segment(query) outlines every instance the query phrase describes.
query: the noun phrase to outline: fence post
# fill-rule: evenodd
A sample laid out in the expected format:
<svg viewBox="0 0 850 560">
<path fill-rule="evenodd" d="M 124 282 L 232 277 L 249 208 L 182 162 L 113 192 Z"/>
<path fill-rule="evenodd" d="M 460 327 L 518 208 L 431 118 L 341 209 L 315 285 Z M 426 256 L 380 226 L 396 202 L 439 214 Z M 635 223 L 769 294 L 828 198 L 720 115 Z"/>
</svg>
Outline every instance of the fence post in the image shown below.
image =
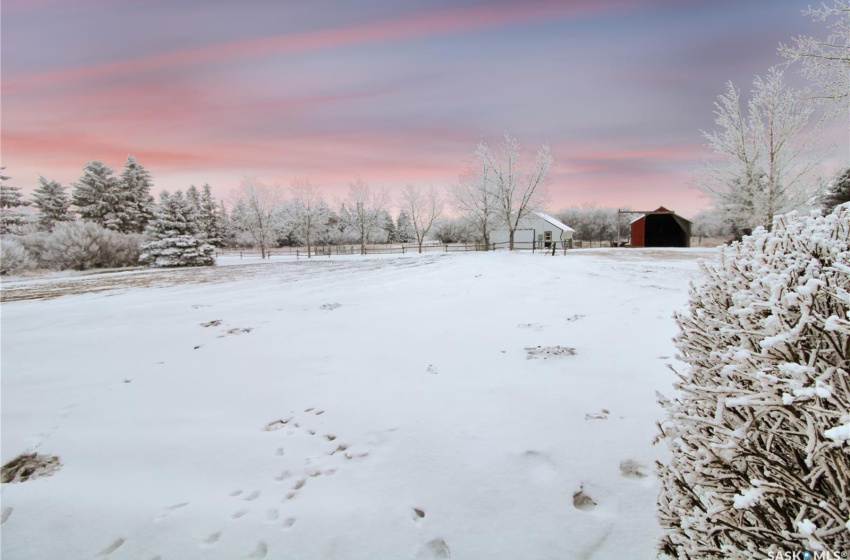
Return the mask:
<svg viewBox="0 0 850 560">
<path fill-rule="evenodd" d="M 242 256 L 242 251 L 239 252 L 240 256 L 240 260 L 241 260 L 243 255 Z"/>
<path fill-rule="evenodd" d="M 448 252 L 448 244 L 446 244 L 445 247 L 445 252 Z"/>
</svg>

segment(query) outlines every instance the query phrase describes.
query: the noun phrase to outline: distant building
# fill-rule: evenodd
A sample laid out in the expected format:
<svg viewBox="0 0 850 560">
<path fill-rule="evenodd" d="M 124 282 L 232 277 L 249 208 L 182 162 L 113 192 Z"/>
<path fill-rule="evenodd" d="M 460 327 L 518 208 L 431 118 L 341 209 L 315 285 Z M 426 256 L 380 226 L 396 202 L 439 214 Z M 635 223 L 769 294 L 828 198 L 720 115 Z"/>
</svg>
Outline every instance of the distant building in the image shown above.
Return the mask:
<svg viewBox="0 0 850 560">
<path fill-rule="evenodd" d="M 662 206 L 654 211 L 648 212 L 631 222 L 631 247 L 690 247 L 691 227 L 690 221 L 677 215 L 672 211 L 667 209 Z"/>
<path fill-rule="evenodd" d="M 544 249 L 551 248 L 553 243 L 560 248 L 568 245 L 574 234 L 575 230 L 551 216 L 542 212 L 533 212 L 520 221 L 514 235 L 514 244 L 516 249 Z M 501 228 L 491 232 L 490 241 L 495 244 L 496 249 L 509 247 L 509 232 L 507 228 Z"/>
</svg>

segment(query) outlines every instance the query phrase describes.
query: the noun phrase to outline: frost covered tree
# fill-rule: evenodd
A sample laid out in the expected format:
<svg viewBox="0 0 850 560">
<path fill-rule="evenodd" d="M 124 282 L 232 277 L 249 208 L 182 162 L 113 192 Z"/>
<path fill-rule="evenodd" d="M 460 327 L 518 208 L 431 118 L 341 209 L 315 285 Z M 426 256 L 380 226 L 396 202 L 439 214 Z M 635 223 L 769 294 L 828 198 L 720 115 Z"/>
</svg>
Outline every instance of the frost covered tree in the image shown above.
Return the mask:
<svg viewBox="0 0 850 560">
<path fill-rule="evenodd" d="M 399 242 L 404 243 L 409 243 L 415 240 L 416 237 L 411 218 L 406 210 L 402 209 L 399 213 L 396 224 L 396 236 Z"/>
<path fill-rule="evenodd" d="M 831 6 L 823 3 L 818 7 L 805 9 L 802 14 L 809 16 L 815 21 L 828 22 L 829 31 L 825 39 L 808 36 L 798 36 L 792 45 L 780 45 L 780 51 L 788 60 L 800 62 L 802 67 L 801 74 L 818 85 L 820 91 L 818 96 L 823 100 L 829 102 L 836 111 L 846 111 L 850 105 L 850 0 L 835 0 Z"/>
<path fill-rule="evenodd" d="M 195 185 L 191 185 L 186 191 L 185 196 L 187 200 L 193 207 L 197 214 L 200 210 L 201 200 L 201 195 L 199 190 Z"/>
<path fill-rule="evenodd" d="M 821 205 L 825 212 L 829 212 L 837 206 L 846 202 L 850 202 L 850 167 L 838 173 L 832 181 L 830 181 L 820 199 Z"/>
<path fill-rule="evenodd" d="M 366 254 L 366 246 L 372 237 L 381 230 L 382 223 L 381 218 L 386 208 L 389 204 L 389 195 L 385 189 L 374 191 L 359 176 L 349 186 L 348 196 L 343 200 L 340 211 L 340 218 L 356 235 L 361 246 L 361 254 Z"/>
<path fill-rule="evenodd" d="M 814 193 L 814 178 L 811 173 L 819 161 L 808 153 L 812 136 L 803 135 L 813 113 L 813 107 L 797 89 L 785 87 L 783 71 L 772 68 L 765 78 L 755 77 L 750 101 L 743 108 L 740 92 L 731 82 L 727 86 L 727 92 L 719 96 L 715 106 L 715 120 L 718 130 L 702 134 L 718 159 L 706 163 L 697 181 L 697 187 L 711 198 L 715 209 L 722 214 L 735 233 L 760 226 L 770 229 L 774 216 L 799 208 L 811 201 Z"/>
<path fill-rule="evenodd" d="M 323 198 L 317 186 L 313 184 L 307 179 L 296 179 L 292 181 L 291 189 L 293 196 L 291 203 L 291 215 L 293 231 L 304 244 L 306 244 L 308 257 L 310 257 L 312 249 L 318 239 L 327 237 L 329 220 L 333 212 Z"/>
<path fill-rule="evenodd" d="M 207 242 L 216 247 L 223 247 L 225 234 L 224 229 L 224 223 L 226 219 L 223 206 L 218 205 L 212 195 L 210 186 L 206 183 L 202 188 L 199 199 L 197 214 L 197 220 L 200 230 Z"/>
<path fill-rule="evenodd" d="M 17 233 L 28 223 L 30 217 L 21 210 L 30 203 L 24 199 L 20 188 L 7 184 L 7 182 L 11 177 L 3 175 L 4 167 L 0 167 L 0 234 Z"/>
<path fill-rule="evenodd" d="M 381 218 L 382 226 L 381 226 L 386 235 L 387 243 L 398 243 L 399 241 L 395 222 L 389 212 L 384 211 Z"/>
<path fill-rule="evenodd" d="M 39 229 L 50 232 L 56 223 L 73 220 L 69 211 L 70 201 L 65 188 L 58 181 L 49 181 L 40 175 L 39 179 L 40 185 L 33 193 L 33 205 L 37 208 L 39 213 L 38 220 Z"/>
<path fill-rule="evenodd" d="M 120 183 L 113 175 L 113 170 L 97 159 L 84 165 L 83 175 L 79 181 L 74 184 L 71 200 L 81 218 L 92 222 L 105 228 L 120 232 L 133 231 L 135 224 L 129 202 L 130 193 L 122 188 Z"/>
<path fill-rule="evenodd" d="M 514 136 L 505 133 L 500 144 L 493 148 L 483 142 L 478 145 L 476 153 L 481 165 L 486 171 L 483 178 L 486 182 L 485 189 L 491 192 L 495 200 L 495 212 L 500 223 L 509 230 L 509 249 L 514 250 L 514 236 L 520 222 L 535 210 L 542 210 L 547 196 L 545 180 L 553 161 L 549 147 L 545 145 L 539 150 L 533 162 L 526 162 L 522 160 L 521 146 Z"/>
<path fill-rule="evenodd" d="M 702 285 L 691 285 L 689 306 L 676 317 L 680 332 L 674 341 L 687 368 L 678 374 L 676 397 L 669 399 L 659 396 L 668 418 L 658 426 L 670 452 L 670 462 L 658 465 L 662 484 L 657 513 L 664 530 L 660 550 L 678 559 L 729 558 L 778 558 L 781 551 L 806 550 L 836 553 L 850 549 L 850 204 L 844 204 L 827 216 L 798 217 L 793 214 L 777 218 L 772 233 L 761 228 L 723 252 L 718 264 L 701 264 L 706 278 Z"/>
<path fill-rule="evenodd" d="M 275 241 L 280 220 L 280 212 L 283 202 L 281 186 L 277 185 L 267 185 L 260 182 L 256 178 L 246 177 L 232 194 L 234 201 L 231 217 L 231 222 L 236 229 L 247 235 L 260 250 L 261 258 L 265 258 Z"/>
<path fill-rule="evenodd" d="M 490 246 L 490 234 L 496 223 L 497 200 L 490 187 L 489 168 L 483 163 L 479 161 L 459 176 L 458 182 L 450 187 L 451 199 L 454 207 L 478 233 L 480 239 L 485 246 Z"/>
<path fill-rule="evenodd" d="M 160 203 L 155 207 L 154 218 L 149 224 L 145 232 L 145 242 L 142 243 L 140 261 L 158 267 L 193 266 L 206 266 L 214 264 L 214 247 L 207 243 L 198 226 L 196 211 L 190 202 L 179 189 L 173 194 L 163 191 L 160 196 Z"/>
<path fill-rule="evenodd" d="M 129 154 L 118 181 L 120 189 L 120 202 L 123 206 L 123 212 L 128 216 L 120 231 L 127 233 L 140 233 L 144 231 L 148 223 L 153 217 L 154 199 L 150 192 L 153 185 L 152 179 L 149 172 L 135 160 L 134 156 Z"/>
<path fill-rule="evenodd" d="M 432 186 L 425 190 L 408 183 L 402 192 L 401 199 L 401 205 L 410 217 L 410 221 L 418 247 L 418 252 L 422 253 L 422 245 L 425 238 L 431 230 L 434 224 L 442 215 L 445 203 L 436 188 Z"/>
</svg>

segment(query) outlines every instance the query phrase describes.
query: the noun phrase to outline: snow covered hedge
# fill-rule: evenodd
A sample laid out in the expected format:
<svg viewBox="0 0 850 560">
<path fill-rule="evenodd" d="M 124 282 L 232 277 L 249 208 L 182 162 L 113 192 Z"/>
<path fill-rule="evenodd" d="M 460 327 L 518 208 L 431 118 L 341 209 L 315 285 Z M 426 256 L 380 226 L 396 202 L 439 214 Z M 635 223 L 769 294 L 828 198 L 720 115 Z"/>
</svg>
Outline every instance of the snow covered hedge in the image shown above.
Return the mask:
<svg viewBox="0 0 850 560">
<path fill-rule="evenodd" d="M 658 500 L 658 516 L 664 531 L 660 551 L 680 559 L 777 557 L 777 552 L 809 550 L 836 553 L 850 549 L 850 349 L 850 204 L 844 204 L 826 217 L 780 217 L 771 233 L 761 229 L 726 250 L 718 265 L 703 264 L 707 283 L 691 287 L 689 308 L 676 318 L 681 331 L 675 341 L 688 370 L 679 373 L 678 394 L 672 401 L 660 397 L 667 414 L 659 439 L 667 442 L 672 455 L 669 464 L 658 464 L 663 487 Z"/>
</svg>

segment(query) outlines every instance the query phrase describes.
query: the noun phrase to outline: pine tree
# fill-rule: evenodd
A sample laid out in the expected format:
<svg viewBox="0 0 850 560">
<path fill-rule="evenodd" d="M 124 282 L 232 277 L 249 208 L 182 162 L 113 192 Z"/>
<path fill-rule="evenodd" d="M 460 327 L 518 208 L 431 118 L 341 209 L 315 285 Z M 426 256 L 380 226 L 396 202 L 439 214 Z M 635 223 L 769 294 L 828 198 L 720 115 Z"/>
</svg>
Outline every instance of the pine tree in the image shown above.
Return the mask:
<svg viewBox="0 0 850 560">
<path fill-rule="evenodd" d="M 214 264 L 214 247 L 204 240 L 197 222 L 197 217 L 191 204 L 180 190 L 171 195 L 164 191 L 154 213 L 154 219 L 149 223 L 145 233 L 146 240 L 142 245 L 141 261 L 157 267 L 192 266 L 206 266 Z"/>
<path fill-rule="evenodd" d="M 210 186 L 206 183 L 202 188 L 199 201 L 198 214 L 198 224 L 208 243 L 216 247 L 223 247 L 224 235 L 224 225 L 221 212 L 225 212 L 223 206 L 220 209 L 212 195 Z"/>
<path fill-rule="evenodd" d="M 410 243 L 416 239 L 415 233 L 412 222 L 406 211 L 402 210 L 399 214 L 397 221 L 397 238 L 400 243 Z"/>
<path fill-rule="evenodd" d="M 185 194 L 188 202 L 192 205 L 196 212 L 196 213 L 200 213 L 201 197 L 199 190 L 192 184 L 187 190 Z"/>
<path fill-rule="evenodd" d="M 39 179 L 40 185 L 33 193 L 33 203 L 39 212 L 38 224 L 40 229 L 47 231 L 52 230 L 56 223 L 64 221 L 71 221 L 72 217 L 69 211 L 70 201 L 65 188 L 58 181 L 49 181 L 40 175 Z"/>
<path fill-rule="evenodd" d="M 383 230 L 386 232 L 387 238 L 387 243 L 399 243 L 398 232 L 394 221 L 391 216 L 388 212 L 383 212 L 382 225 Z"/>
<path fill-rule="evenodd" d="M 837 206 L 846 202 L 850 202 L 850 168 L 847 168 L 837 174 L 835 178 L 828 184 L 826 191 L 822 197 L 820 202 L 824 212 L 831 212 Z"/>
<path fill-rule="evenodd" d="M 153 217 L 154 197 L 149 193 L 153 185 L 150 174 L 142 165 L 138 164 L 133 155 L 128 155 L 119 181 L 128 218 L 125 231 L 129 232 L 140 233 L 144 231 L 148 223 Z"/>
<path fill-rule="evenodd" d="M 0 234 L 17 233 L 29 220 L 27 215 L 21 211 L 22 207 L 29 205 L 29 202 L 25 201 L 20 188 L 5 184 L 11 177 L 3 175 L 3 171 L 6 167 L 0 167 Z"/>
<path fill-rule="evenodd" d="M 121 232 L 132 231 L 132 220 L 127 211 L 127 201 L 120 184 L 112 175 L 114 171 L 101 161 L 97 160 L 85 164 L 84 173 L 80 180 L 75 184 L 72 194 L 72 204 L 76 207 L 81 218 L 95 223 L 107 229 Z"/>
</svg>

